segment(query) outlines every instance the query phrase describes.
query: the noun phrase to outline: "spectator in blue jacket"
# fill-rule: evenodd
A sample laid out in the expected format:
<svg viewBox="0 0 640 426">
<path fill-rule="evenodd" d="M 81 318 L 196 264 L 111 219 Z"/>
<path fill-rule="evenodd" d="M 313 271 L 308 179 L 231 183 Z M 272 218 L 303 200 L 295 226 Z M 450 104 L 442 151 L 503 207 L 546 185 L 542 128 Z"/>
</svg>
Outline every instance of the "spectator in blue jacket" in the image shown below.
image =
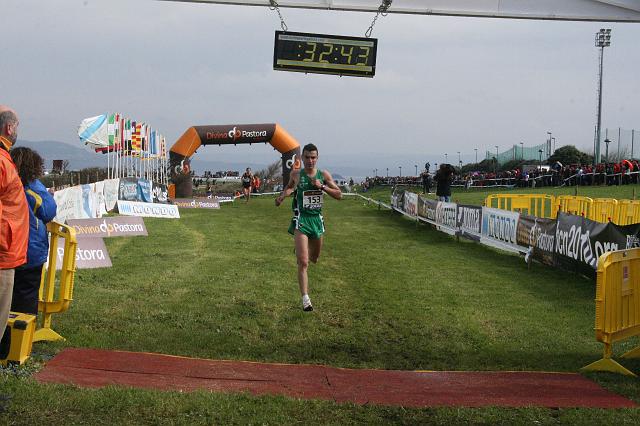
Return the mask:
<svg viewBox="0 0 640 426">
<path fill-rule="evenodd" d="M 54 199 L 42 183 L 38 180 L 43 174 L 43 160 L 37 152 L 25 147 L 15 147 L 10 153 L 22 182 L 29 208 L 29 235 L 27 257 L 27 263 L 15 269 L 14 287 L 11 307 L 12 311 L 38 315 L 38 296 L 43 266 L 47 260 L 49 245 L 46 223 L 50 222 L 56 215 L 57 207 Z"/>
</svg>

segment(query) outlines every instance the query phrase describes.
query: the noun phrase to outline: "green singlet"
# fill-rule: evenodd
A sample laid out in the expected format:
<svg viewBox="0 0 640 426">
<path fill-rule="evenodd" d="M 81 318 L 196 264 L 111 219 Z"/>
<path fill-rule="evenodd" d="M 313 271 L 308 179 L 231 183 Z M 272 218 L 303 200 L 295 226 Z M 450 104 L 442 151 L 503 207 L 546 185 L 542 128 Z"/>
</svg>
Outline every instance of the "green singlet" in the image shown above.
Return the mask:
<svg viewBox="0 0 640 426">
<path fill-rule="evenodd" d="M 293 196 L 292 207 L 294 215 L 288 230 L 290 234 L 294 235 L 296 229 L 311 238 L 316 239 L 320 238 L 325 231 L 323 218 L 321 212 L 323 201 L 323 191 L 315 187 L 311 182 L 311 179 L 302 168 L 300 174 L 300 178 Z M 318 169 L 314 178 L 324 184 L 324 178 L 321 171 Z"/>
</svg>

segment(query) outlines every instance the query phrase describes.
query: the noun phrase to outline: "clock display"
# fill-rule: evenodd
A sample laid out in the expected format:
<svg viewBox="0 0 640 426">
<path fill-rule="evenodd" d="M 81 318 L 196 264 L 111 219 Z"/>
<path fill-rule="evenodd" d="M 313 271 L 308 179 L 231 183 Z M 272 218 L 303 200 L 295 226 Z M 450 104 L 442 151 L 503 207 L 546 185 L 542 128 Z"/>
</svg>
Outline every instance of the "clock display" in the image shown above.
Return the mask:
<svg viewBox="0 0 640 426">
<path fill-rule="evenodd" d="M 377 39 L 317 34 L 276 31 L 275 35 L 274 58 L 274 69 L 278 70 L 311 73 L 318 73 L 351 76 L 373 77 L 375 73 Z"/>
</svg>

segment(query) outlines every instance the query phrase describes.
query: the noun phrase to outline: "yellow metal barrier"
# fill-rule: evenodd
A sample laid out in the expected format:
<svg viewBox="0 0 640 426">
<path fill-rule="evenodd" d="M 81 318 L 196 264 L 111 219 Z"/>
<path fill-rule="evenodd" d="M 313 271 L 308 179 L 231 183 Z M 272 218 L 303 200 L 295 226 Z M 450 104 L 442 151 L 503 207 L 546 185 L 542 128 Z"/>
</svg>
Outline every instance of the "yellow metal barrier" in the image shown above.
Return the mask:
<svg viewBox="0 0 640 426">
<path fill-rule="evenodd" d="M 619 200 L 617 207 L 617 216 L 615 221 L 613 222 L 619 225 L 625 225 L 637 223 L 640 223 L 640 201 L 634 200 Z"/>
<path fill-rule="evenodd" d="M 561 195 L 561 196 L 556 197 L 556 203 L 558 210 L 563 212 L 585 217 L 586 218 L 590 218 L 593 203 L 593 199 L 588 197 L 576 196 Z"/>
<path fill-rule="evenodd" d="M 605 223 L 612 222 L 616 223 L 618 211 L 618 200 L 611 198 L 597 198 L 592 200 L 593 202 L 591 207 L 590 216 L 587 218 L 598 222 Z"/>
<path fill-rule="evenodd" d="M 51 222 L 46 226 L 51 235 L 48 268 L 43 273 L 39 295 L 39 310 L 42 314 L 42 326 L 35 331 L 33 341 L 40 341 L 45 340 L 50 341 L 65 339 L 50 328 L 52 314 L 63 312 L 67 310 L 72 299 L 75 272 L 76 268 L 76 255 L 77 243 L 75 235 L 75 230 L 71 227 L 54 222 Z M 58 242 L 61 238 L 65 241 L 59 245 L 64 248 L 61 269 L 57 275 L 56 271 L 58 260 L 57 252 Z"/>
<path fill-rule="evenodd" d="M 555 196 L 544 194 L 491 194 L 485 200 L 485 206 L 495 208 L 512 211 L 516 211 L 543 218 L 555 218 L 554 210 L 555 200 Z"/>
<path fill-rule="evenodd" d="M 596 339 L 604 344 L 604 354 L 602 359 L 581 369 L 587 371 L 606 371 L 635 376 L 636 375 L 612 359 L 613 351 L 613 343 L 635 336 L 640 335 L 640 249 L 631 249 L 605 253 L 599 258 L 597 273 L 596 304 L 596 314 L 595 323 Z M 622 355 L 622 358 L 640 358 L 640 345 Z"/>
</svg>

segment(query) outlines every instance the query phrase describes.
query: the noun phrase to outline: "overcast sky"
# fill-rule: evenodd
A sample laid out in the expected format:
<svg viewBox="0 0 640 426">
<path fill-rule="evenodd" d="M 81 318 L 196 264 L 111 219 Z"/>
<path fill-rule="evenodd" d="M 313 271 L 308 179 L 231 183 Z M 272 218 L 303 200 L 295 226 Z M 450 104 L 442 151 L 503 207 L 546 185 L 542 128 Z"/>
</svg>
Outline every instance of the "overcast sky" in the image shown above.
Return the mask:
<svg viewBox="0 0 640 426">
<path fill-rule="evenodd" d="M 320 146 L 320 160 L 337 166 L 357 162 L 361 167 L 414 171 L 414 164 L 442 162 L 447 152 L 449 162 L 457 162 L 457 150 L 465 162 L 475 160 L 475 147 L 480 155 L 498 145 L 501 151 L 521 142 L 527 146 L 545 142 L 549 130 L 560 145 L 573 144 L 586 150 L 592 149 L 596 119 L 598 54 L 593 37 L 600 27 L 612 28 L 612 46 L 605 49 L 603 127 L 640 128 L 640 24 L 592 23 L 391 15 L 378 19 L 372 35 L 378 39 L 377 70 L 373 79 L 282 72 L 272 70 L 274 31 L 281 29 L 277 14 L 268 8 L 139 0 L 2 0 L 0 26 L 3 36 L 0 65 L 0 101 L 15 108 L 21 119 L 20 137 L 29 140 L 57 140 L 79 145 L 76 128 L 83 118 L 107 112 L 119 112 L 134 119 L 146 121 L 173 142 L 191 125 L 278 122 L 302 143 L 312 142 Z M 281 9 L 290 31 L 363 36 L 375 14 L 363 13 Z M 269 147 L 204 147 L 196 155 L 203 158 L 264 160 L 265 164 L 278 157 Z"/>
</svg>

